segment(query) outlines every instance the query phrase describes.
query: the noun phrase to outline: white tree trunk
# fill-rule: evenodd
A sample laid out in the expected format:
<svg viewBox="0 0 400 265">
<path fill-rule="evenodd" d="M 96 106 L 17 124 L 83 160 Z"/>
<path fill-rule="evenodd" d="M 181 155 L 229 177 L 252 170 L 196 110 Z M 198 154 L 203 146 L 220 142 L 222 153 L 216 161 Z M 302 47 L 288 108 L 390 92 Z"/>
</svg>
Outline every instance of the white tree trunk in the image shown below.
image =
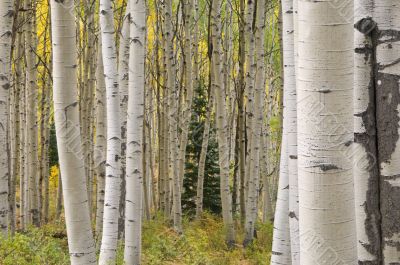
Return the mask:
<svg viewBox="0 0 400 265">
<path fill-rule="evenodd" d="M 264 61 L 265 57 L 264 48 L 265 14 L 266 3 L 262 0 L 257 1 L 255 33 L 255 54 L 257 59 L 256 62 L 255 81 L 254 92 L 254 108 L 251 134 L 250 141 L 250 172 L 248 182 L 248 198 L 246 210 L 246 236 L 244 242 L 245 246 L 249 244 L 254 238 L 255 225 L 258 218 L 258 205 L 259 195 L 260 173 L 260 150 L 263 116 L 263 104 L 265 85 L 265 68 Z"/>
<path fill-rule="evenodd" d="M 348 19 L 336 5 L 346 5 L 346 11 L 352 14 L 354 2 L 345 0 L 336 1 L 312 2 L 305 0 L 298 0 L 298 74 L 297 78 L 298 116 L 298 161 L 299 197 L 300 254 L 301 264 L 320 264 L 328 260 L 332 264 L 357 264 L 354 201 L 353 176 L 353 166 L 351 154 L 353 139 L 353 38 L 353 22 Z"/>
<path fill-rule="evenodd" d="M 90 215 L 87 193 L 85 171 L 82 154 L 82 147 L 80 133 L 77 93 L 77 77 L 76 70 L 77 62 L 76 33 L 73 0 L 65 0 L 62 2 L 52 0 L 51 4 L 53 57 L 54 101 L 55 122 L 56 128 L 58 152 L 61 169 L 67 231 L 71 265 L 77 265 L 96 264 L 95 246 L 91 228 Z"/>
<path fill-rule="evenodd" d="M 118 74 L 120 95 L 121 139 L 121 190 L 120 205 L 119 209 L 120 213 L 119 228 L 119 234 L 122 235 L 124 231 L 125 208 L 126 180 L 125 182 L 126 170 L 126 141 L 127 119 L 127 111 L 129 94 L 129 53 L 130 41 L 129 37 L 130 25 L 130 11 L 128 7 L 125 15 L 122 27 L 120 38 L 119 51 Z M 129 7 L 129 1 L 128 4 Z"/>
<path fill-rule="evenodd" d="M 101 36 L 103 60 L 105 82 L 106 86 L 107 114 L 107 145 L 106 168 L 106 179 L 104 205 L 103 228 L 103 232 L 99 263 L 101 265 L 115 264 L 117 246 L 118 242 L 118 229 L 119 205 L 121 184 L 121 131 L 120 108 L 120 100 L 118 80 L 117 59 L 117 53 L 115 43 L 114 17 L 112 5 L 110 0 L 100 0 L 100 16 Z"/>
<path fill-rule="evenodd" d="M 220 184 L 222 207 L 223 218 L 226 231 L 226 241 L 229 246 L 233 245 L 235 241 L 235 233 L 232 209 L 232 198 L 230 189 L 229 170 L 229 156 L 228 133 L 228 126 L 226 118 L 226 108 L 224 88 L 222 80 L 223 72 L 221 58 L 222 58 L 221 45 L 221 0 L 214 0 L 212 4 L 211 16 L 212 22 L 212 41 L 213 45 L 212 70 L 214 74 L 213 89 L 215 94 L 216 108 L 216 124 L 219 148 Z"/>
<path fill-rule="evenodd" d="M 25 0 L 24 8 L 31 11 L 27 12 L 28 19 L 25 25 L 26 74 L 26 122 L 27 128 L 26 132 L 27 160 L 28 185 L 28 192 L 29 202 L 27 206 L 29 210 L 29 219 L 26 219 L 29 224 L 34 223 L 32 224 L 39 227 L 40 221 L 38 206 L 39 201 L 38 194 L 39 185 L 38 178 L 38 133 L 37 114 L 38 88 L 37 84 L 36 43 L 36 32 L 35 3 L 30 0 Z"/>
<path fill-rule="evenodd" d="M 94 155 L 94 160 L 97 180 L 96 213 L 96 225 L 95 232 L 96 236 L 95 238 L 97 242 L 101 240 L 103 225 L 104 202 L 105 188 L 105 182 L 106 172 L 105 168 L 106 164 L 107 144 L 107 133 L 106 129 L 107 123 L 106 88 L 104 76 L 104 70 L 101 45 L 99 41 L 98 50 L 96 80 L 96 137 L 96 143 Z M 97 245 L 101 246 L 98 242 Z"/>
<path fill-rule="evenodd" d="M 203 212 L 204 182 L 205 166 L 207 156 L 210 132 L 211 119 L 211 115 L 213 108 L 214 101 L 212 95 L 209 95 L 209 101 L 207 107 L 207 111 L 202 138 L 202 144 L 200 156 L 198 164 L 198 179 L 197 183 L 196 204 L 196 218 L 200 219 Z"/>
<path fill-rule="evenodd" d="M 124 260 L 126 265 L 139 265 L 141 256 L 141 237 L 142 190 L 143 171 L 142 167 L 143 151 L 143 126 L 144 104 L 145 74 L 145 59 L 146 49 L 145 45 L 146 25 L 146 9 L 144 0 L 138 0 L 136 1 L 130 1 L 129 7 L 132 20 L 130 27 L 130 54 L 136 56 L 130 56 L 129 61 L 129 91 L 127 131 L 127 142 L 126 197 L 125 232 L 125 245 Z"/>
<path fill-rule="evenodd" d="M 278 191 L 274 222 L 273 239 L 271 264 L 281 264 L 290 265 L 292 264 L 291 257 L 291 243 L 289 221 L 289 183 L 288 160 L 288 150 L 287 115 L 288 111 L 284 100 L 283 119 L 282 141 L 280 161 L 279 180 Z"/>
<path fill-rule="evenodd" d="M 373 33 L 373 41 L 376 45 L 376 64 L 375 68 L 376 94 L 376 114 L 378 142 L 378 160 L 380 172 L 380 210 L 382 218 L 381 222 L 382 254 L 382 264 L 400 264 L 400 254 L 399 250 L 400 240 L 400 227 L 399 223 L 400 209 L 398 201 L 400 197 L 400 143 L 399 139 L 400 129 L 400 94 L 399 90 L 400 74 L 399 54 L 400 48 L 399 44 L 400 28 L 400 3 L 395 0 L 374 0 L 374 19 L 377 24 L 378 31 Z"/>
<path fill-rule="evenodd" d="M 167 83 L 166 88 L 168 91 L 168 103 L 169 141 L 169 149 L 168 147 L 169 155 L 168 161 L 169 167 L 168 173 L 169 177 L 169 181 L 173 186 L 173 206 L 172 213 L 173 211 L 174 228 L 178 233 L 182 233 L 182 218 L 181 195 L 181 182 L 178 173 L 178 144 L 179 140 L 178 135 L 178 108 L 179 96 L 176 78 L 176 65 L 175 61 L 173 27 L 172 0 L 166 0 L 164 3 L 164 27 L 166 37 L 165 42 L 165 48 Z"/>
<path fill-rule="evenodd" d="M 287 123 L 288 159 L 289 189 L 289 218 L 290 230 L 291 246 L 292 264 L 296 265 L 300 263 L 299 228 L 299 216 L 298 185 L 297 162 L 297 118 L 296 87 L 294 34 L 294 0 L 284 0 L 282 3 L 282 14 L 283 32 L 282 36 L 283 50 L 284 80 L 284 98 L 287 117 Z"/>
<path fill-rule="evenodd" d="M 380 212 L 379 205 L 379 175 L 377 159 L 377 149 L 375 108 L 375 84 L 373 68 L 375 63 L 374 46 L 371 36 L 376 31 L 373 31 L 375 24 L 371 18 L 373 13 L 373 4 L 374 0 L 356 0 L 354 9 L 355 13 L 354 22 L 357 29 L 354 36 L 355 42 L 355 52 L 354 56 L 355 62 L 354 89 L 354 133 L 355 137 L 353 162 L 354 166 L 355 210 L 356 214 L 357 240 L 358 264 L 380 264 L 381 254 Z"/>
<path fill-rule="evenodd" d="M 9 93 L 11 86 L 10 82 L 11 66 L 10 58 L 11 52 L 12 28 L 14 12 L 14 4 L 12 0 L 5 0 L 0 2 L 0 128 L 0 144 L 1 148 L 0 153 L 0 235 L 7 237 L 8 229 L 8 193 L 9 165 L 9 161 L 7 155 L 7 144 L 8 112 L 8 107 Z"/>
</svg>

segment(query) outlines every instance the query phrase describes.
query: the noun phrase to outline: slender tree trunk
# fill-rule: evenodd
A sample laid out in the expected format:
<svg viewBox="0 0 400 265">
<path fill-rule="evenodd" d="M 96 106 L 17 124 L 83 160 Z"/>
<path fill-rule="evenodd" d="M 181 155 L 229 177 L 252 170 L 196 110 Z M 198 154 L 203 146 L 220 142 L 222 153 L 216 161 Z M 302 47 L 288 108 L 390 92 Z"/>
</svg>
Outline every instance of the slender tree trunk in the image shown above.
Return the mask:
<svg viewBox="0 0 400 265">
<path fill-rule="evenodd" d="M 196 207 L 196 219 L 200 219 L 203 212 L 203 205 L 204 187 L 204 183 L 205 165 L 207 156 L 209 140 L 210 132 L 211 115 L 214 103 L 213 96 L 209 94 L 209 100 L 207 108 L 207 112 L 205 121 L 203 134 L 202 139 L 202 146 L 198 166 L 198 179 L 197 184 Z"/>
<path fill-rule="evenodd" d="M 128 110 L 127 133 L 127 151 L 126 204 L 125 239 L 125 244 L 124 261 L 126 265 L 139 265 L 141 258 L 141 234 L 142 192 L 142 185 L 143 174 L 142 163 L 143 155 L 142 150 L 143 128 L 144 102 L 145 68 L 145 59 L 146 49 L 145 45 L 146 25 L 146 15 L 145 2 L 142 0 L 130 1 L 129 7 L 132 20 L 130 27 L 130 34 L 131 38 L 130 47 L 130 54 L 134 55 L 129 57 L 129 95 Z"/>
<path fill-rule="evenodd" d="M 260 181 L 260 151 L 263 117 L 263 98 L 265 87 L 265 68 L 264 61 L 265 57 L 264 50 L 265 12 L 266 3 L 262 0 L 257 0 L 255 32 L 255 54 L 257 59 L 256 62 L 254 97 L 254 114 L 250 142 L 250 148 L 251 152 L 250 157 L 250 172 L 248 184 L 249 186 L 248 200 L 246 216 L 246 235 L 244 241 L 244 245 L 246 246 L 254 239 L 255 226 L 258 216 L 259 185 Z"/>
<path fill-rule="evenodd" d="M 213 46 L 212 69 L 214 73 L 214 78 L 213 89 L 215 93 L 216 105 L 216 123 L 219 148 L 220 182 L 223 218 L 226 231 L 226 241 L 229 247 L 235 243 L 235 232 L 232 213 L 232 198 L 230 189 L 229 170 L 229 152 L 226 115 L 226 108 L 224 88 L 221 78 L 223 75 L 221 60 L 221 37 L 221 0 L 214 0 L 211 7 L 212 27 L 212 42 Z"/>
<path fill-rule="evenodd" d="M 61 216 L 63 205 L 63 195 L 62 180 L 61 171 L 59 171 L 58 177 L 58 181 L 56 201 L 56 219 L 59 219 Z"/>
<path fill-rule="evenodd" d="M 8 229 L 8 216 L 9 208 L 8 200 L 9 162 L 7 155 L 7 140 L 8 114 L 7 107 L 8 109 L 9 92 L 11 85 L 11 80 L 10 76 L 11 72 L 11 48 L 13 17 L 15 13 L 14 8 L 13 0 L 6 0 L 0 2 L 0 63 L 1 61 L 0 70 L 0 123 L 1 127 L 0 132 L 0 145 L 2 149 L 0 153 L 0 227 L 2 236 L 7 237 Z"/>
<path fill-rule="evenodd" d="M 96 208 L 96 215 L 95 236 L 97 247 L 100 247 L 103 225 L 104 204 L 105 186 L 106 171 L 105 169 L 106 165 L 107 143 L 107 109 L 106 88 L 104 76 L 104 70 L 102 53 L 101 42 L 98 42 L 98 52 L 96 78 L 97 83 L 96 84 L 96 144 L 94 156 L 94 161 L 96 168 L 97 185 Z"/>
<path fill-rule="evenodd" d="M 244 223 L 245 219 L 246 204 L 245 201 L 245 191 L 246 183 L 245 179 L 246 169 L 246 143 L 245 136 L 246 138 L 245 119 L 244 92 L 245 90 L 245 44 L 246 46 L 245 35 L 244 17 L 245 7 L 245 0 L 240 0 L 240 10 L 239 31 L 239 72 L 237 93 L 238 105 L 238 122 L 239 138 L 239 146 L 238 150 L 239 154 L 239 164 L 240 186 L 240 214 L 242 222 Z"/>
<path fill-rule="evenodd" d="M 289 189 L 289 217 L 290 231 L 291 245 L 292 265 L 300 264 L 299 227 L 298 188 L 297 159 L 297 114 L 296 91 L 295 55 L 294 48 L 294 13 L 293 0 L 284 0 L 282 3 L 282 13 L 283 33 L 282 37 L 283 51 L 284 79 L 284 98 L 287 110 L 287 123 L 288 159 Z"/>
<path fill-rule="evenodd" d="M 101 265 L 115 264 L 118 239 L 118 229 L 119 205 L 121 182 L 121 131 L 120 108 L 120 98 L 118 81 L 117 60 L 117 53 L 114 40 L 115 34 L 113 9 L 110 0 L 100 0 L 100 16 L 101 34 L 104 74 L 106 87 L 107 111 L 107 145 L 106 168 L 106 175 L 105 196 L 103 222 L 103 232 L 99 263 Z"/>
<path fill-rule="evenodd" d="M 354 35 L 353 22 L 338 12 L 336 5 L 346 5 L 346 11 L 353 15 L 353 3 L 345 0 L 321 2 L 311 2 L 307 0 L 298 0 L 298 74 L 297 79 L 298 125 L 298 151 L 299 197 L 300 254 L 301 264 L 321 264 L 320 250 L 324 248 L 333 253 L 329 259 L 331 263 L 357 264 L 353 179 L 353 168 L 352 157 L 348 155 L 352 151 L 353 135 L 353 39 Z M 318 247 L 314 242 L 319 242 Z"/>
<path fill-rule="evenodd" d="M 279 264 L 292 265 L 291 256 L 291 243 L 289 221 L 289 186 L 288 163 L 288 153 L 287 130 L 287 126 L 285 121 L 286 113 L 284 108 L 283 120 L 284 118 L 283 130 L 280 165 L 278 193 L 277 198 L 274 222 L 273 241 L 272 250 L 271 265 Z"/>
<path fill-rule="evenodd" d="M 120 36 L 119 52 L 118 73 L 120 93 L 121 133 L 121 193 L 119 210 L 120 214 L 119 219 L 119 233 L 121 238 L 124 232 L 125 209 L 126 179 L 125 181 L 126 173 L 126 144 L 127 116 L 128 99 L 129 97 L 128 93 L 129 79 L 129 53 L 130 41 L 129 37 L 130 25 L 130 17 L 129 8 L 128 8 L 123 22 L 122 29 Z"/>
<path fill-rule="evenodd" d="M 355 14 L 354 20 L 357 30 L 354 37 L 356 46 L 355 50 L 354 103 L 354 135 L 355 139 L 353 164 L 355 165 L 353 172 L 354 176 L 356 224 L 357 230 L 358 264 L 381 264 L 381 246 L 379 192 L 379 170 L 377 160 L 377 147 L 376 128 L 375 83 L 374 76 L 375 50 L 371 35 L 372 31 L 376 25 L 371 18 L 373 13 L 373 0 L 356 0 L 354 8 Z"/>
<path fill-rule="evenodd" d="M 188 141 L 190 120 L 192 115 L 192 106 L 194 90 L 193 83 L 192 52 L 192 34 L 191 29 L 193 25 L 193 0 L 185 0 L 183 7 L 184 34 L 185 38 L 184 47 L 184 58 L 185 76 L 184 83 L 186 94 L 185 101 L 183 107 L 183 115 L 180 127 L 182 131 L 180 138 L 178 169 L 179 176 L 180 180 L 180 186 L 183 187 L 183 182 L 185 167 L 186 149 Z"/>
<path fill-rule="evenodd" d="M 70 0 L 64 0 L 62 3 L 55 0 L 51 0 L 52 34 L 53 52 L 54 86 L 54 109 L 58 151 L 61 169 L 67 231 L 71 265 L 96 264 L 95 246 L 90 221 L 90 214 L 84 164 L 82 158 L 82 147 L 80 133 L 77 95 L 76 70 L 77 59 L 76 48 L 76 40 L 75 19 L 73 14 L 74 6 L 74 1 Z"/>
<path fill-rule="evenodd" d="M 172 20 L 173 20 L 172 7 L 172 0 L 166 0 L 164 3 L 164 28 L 166 37 L 165 42 L 165 48 L 167 79 L 166 89 L 168 90 L 168 103 L 169 139 L 168 138 L 169 146 L 168 150 L 169 152 L 169 167 L 168 172 L 169 176 L 169 180 L 173 185 L 173 212 L 174 228 L 178 233 L 182 233 L 182 218 L 181 195 L 181 181 L 178 174 L 178 165 L 177 160 L 178 148 L 177 144 L 179 140 L 178 135 L 178 108 L 179 96 L 176 78 L 176 69 L 174 49 L 174 38 Z"/>
</svg>

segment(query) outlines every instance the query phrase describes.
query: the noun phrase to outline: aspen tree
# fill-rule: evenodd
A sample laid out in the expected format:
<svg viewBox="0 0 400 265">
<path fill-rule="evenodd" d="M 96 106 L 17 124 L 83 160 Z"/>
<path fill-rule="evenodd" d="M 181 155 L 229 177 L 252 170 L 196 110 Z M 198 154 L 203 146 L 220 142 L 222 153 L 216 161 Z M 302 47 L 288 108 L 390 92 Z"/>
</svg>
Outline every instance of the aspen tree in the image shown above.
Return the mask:
<svg viewBox="0 0 400 265">
<path fill-rule="evenodd" d="M 329 260 L 333 263 L 357 264 L 354 202 L 353 173 L 352 157 L 348 157 L 352 149 L 353 137 L 353 45 L 354 35 L 353 22 L 341 13 L 340 5 L 346 5 L 346 11 L 353 13 L 353 2 L 344 0 L 320 2 L 311 2 L 307 0 L 298 0 L 298 64 L 297 68 L 298 138 L 299 219 L 300 239 L 300 264 L 312 265 L 321 263 L 326 257 L 320 255 L 322 247 L 330 256 Z"/>
<path fill-rule="evenodd" d="M 100 265 L 115 264 L 117 246 L 118 242 L 118 229 L 119 207 L 121 180 L 121 131 L 120 108 L 120 100 L 117 65 L 117 53 L 115 43 L 114 15 L 112 6 L 110 0 L 100 0 L 100 20 L 103 62 L 105 82 L 106 86 L 107 116 L 107 145 L 106 168 L 106 178 L 105 189 L 102 239 L 99 262 Z"/>
<path fill-rule="evenodd" d="M 124 261 L 126 265 L 139 265 L 141 262 L 141 244 L 142 204 L 143 170 L 142 166 L 143 152 L 143 127 L 144 105 L 145 73 L 145 61 L 146 49 L 145 45 L 146 29 L 146 9 L 144 0 L 130 1 L 129 8 L 132 20 L 130 27 L 130 54 L 135 56 L 129 56 L 129 92 L 127 130 L 127 145 L 126 192 L 125 235 L 125 240 Z"/>
<path fill-rule="evenodd" d="M 284 91 L 285 89 L 284 100 L 286 102 L 287 114 L 287 130 L 288 152 L 289 194 L 289 219 L 291 246 L 292 264 L 299 264 L 300 262 L 299 230 L 298 185 L 297 162 L 297 119 L 296 86 L 295 55 L 294 19 L 295 15 L 294 0 L 284 0 L 282 3 L 282 25 L 283 29 L 282 34 L 283 56 L 284 74 Z"/>
<path fill-rule="evenodd" d="M 164 11 L 165 48 L 166 65 L 165 63 L 166 71 L 166 76 L 167 80 L 166 85 L 168 96 L 166 100 L 168 100 L 168 121 L 169 125 L 168 140 L 169 145 L 168 152 L 169 150 L 168 161 L 168 168 L 169 182 L 172 183 L 173 189 L 173 196 L 172 213 L 173 211 L 174 228 L 178 233 L 182 233 L 182 218 L 181 195 L 181 181 L 178 174 L 178 166 L 177 159 L 179 138 L 178 137 L 178 105 L 179 97 L 176 79 L 176 67 L 174 49 L 174 38 L 172 20 L 173 20 L 172 7 L 172 0 L 165 0 L 163 9 Z"/>
<path fill-rule="evenodd" d="M 0 128 L 0 143 L 2 150 L 0 150 L 0 228 L 2 236 L 6 237 L 8 233 L 8 214 L 9 210 L 8 197 L 9 192 L 8 188 L 9 172 L 9 161 L 7 155 L 7 138 L 8 116 L 8 110 L 7 112 L 9 97 L 9 93 L 11 86 L 11 57 L 10 59 L 11 51 L 12 30 L 13 22 L 13 17 L 15 13 L 14 8 L 14 2 L 11 0 L 6 0 L 0 2 L 0 83 Z"/>
<path fill-rule="evenodd" d="M 124 225 L 125 207 L 125 196 L 126 190 L 125 186 L 126 182 L 125 180 L 126 172 L 126 141 L 127 119 L 127 107 L 129 95 L 128 96 L 129 88 L 128 90 L 129 82 L 129 53 L 130 41 L 129 37 L 130 25 L 130 19 L 129 7 L 123 19 L 121 32 L 119 40 L 120 41 L 119 48 L 118 74 L 120 94 L 121 132 L 121 190 L 120 205 L 119 209 L 120 213 L 119 228 L 119 234 L 123 233 L 125 224 Z"/>
<path fill-rule="evenodd" d="M 38 144 L 37 119 L 37 98 L 38 94 L 37 79 L 36 50 L 36 30 L 35 3 L 30 0 L 25 0 L 24 4 L 24 8 L 30 12 L 26 13 L 28 17 L 25 26 L 25 48 L 27 52 L 26 57 L 26 95 L 25 93 L 26 101 L 26 122 L 27 126 L 26 135 L 26 140 L 25 144 L 27 149 L 27 168 L 28 178 L 27 187 L 29 200 L 26 205 L 29 212 L 29 216 L 26 220 L 28 224 L 34 223 L 32 224 L 38 227 L 40 221 L 39 216 L 38 201 L 39 203 L 38 192 L 38 176 L 38 154 L 37 150 Z"/>
<path fill-rule="evenodd" d="M 214 74 L 212 88 L 215 94 L 216 118 L 216 125 L 218 138 L 219 150 L 220 182 L 221 195 L 223 218 L 226 231 L 226 241 L 229 247 L 235 243 L 235 232 L 233 220 L 232 205 L 232 199 L 229 180 L 229 152 L 226 115 L 226 108 L 224 88 L 222 80 L 223 73 L 221 62 L 221 57 L 222 53 L 221 48 L 221 28 L 221 0 L 214 0 L 211 5 L 212 33 L 213 54 L 212 55 L 212 70 Z"/>
<path fill-rule="evenodd" d="M 76 33 L 74 11 L 74 0 L 65 0 L 62 2 L 52 0 L 51 4 L 53 60 L 54 98 L 54 107 L 57 142 L 63 189 L 66 223 L 71 265 L 96 264 L 95 246 L 91 228 L 89 207 L 84 164 L 82 158 L 82 147 L 80 133 L 77 93 L 77 72 Z"/>
<path fill-rule="evenodd" d="M 356 29 L 354 34 L 355 48 L 354 59 L 355 63 L 354 84 L 354 133 L 355 139 L 353 156 L 354 170 L 355 206 L 357 233 L 357 244 L 358 260 L 359 264 L 380 264 L 381 254 L 381 246 L 379 196 L 379 175 L 377 159 L 376 121 L 375 116 L 376 107 L 375 104 L 375 83 L 374 76 L 375 50 L 372 38 L 376 24 L 372 19 L 374 0 L 356 0 L 354 3 L 354 21 Z"/>
<path fill-rule="evenodd" d="M 204 180 L 205 166 L 209 141 L 210 132 L 211 118 L 211 114 L 213 109 L 214 99 L 212 93 L 209 97 L 209 101 L 207 107 L 207 112 L 205 120 L 204 129 L 202 137 L 202 143 L 200 156 L 198 164 L 198 174 L 196 202 L 196 218 L 200 219 L 203 212 L 203 207 L 204 185 Z"/>
<path fill-rule="evenodd" d="M 379 185 L 381 221 L 381 239 L 382 259 L 381 264 L 393 264 L 400 263 L 400 258 L 398 246 L 400 245 L 400 226 L 398 221 L 400 214 L 400 208 L 399 203 L 394 203 L 400 199 L 400 182 L 398 177 L 400 173 L 399 160 L 400 162 L 399 133 L 399 122 L 400 118 L 399 113 L 400 96 L 399 91 L 400 70 L 399 57 L 400 10 L 400 2 L 393 0 L 386 1 L 380 0 L 375 0 L 373 4 L 373 18 L 377 28 L 372 32 L 373 42 L 376 46 L 376 60 L 374 70 L 376 74 L 375 79 L 376 103 L 377 139 L 378 145 Z"/>
<path fill-rule="evenodd" d="M 101 240 L 103 225 L 104 204 L 105 186 L 106 171 L 105 168 L 106 164 L 107 142 L 107 121 L 106 88 L 104 74 L 104 70 L 102 53 L 101 42 L 98 42 L 98 48 L 96 78 L 96 142 L 94 158 L 96 167 L 97 191 L 96 202 L 95 233 L 96 237 L 95 238 L 97 242 Z M 97 246 L 101 246 L 98 242 Z"/>
</svg>

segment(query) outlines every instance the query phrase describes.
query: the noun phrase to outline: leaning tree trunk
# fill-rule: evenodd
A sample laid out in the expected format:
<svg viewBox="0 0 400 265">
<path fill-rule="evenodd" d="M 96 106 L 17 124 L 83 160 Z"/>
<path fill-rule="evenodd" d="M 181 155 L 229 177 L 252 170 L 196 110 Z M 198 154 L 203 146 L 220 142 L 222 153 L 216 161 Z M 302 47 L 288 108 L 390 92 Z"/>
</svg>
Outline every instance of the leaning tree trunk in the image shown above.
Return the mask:
<svg viewBox="0 0 400 265">
<path fill-rule="evenodd" d="M 101 34 L 104 75 L 106 87 L 107 115 L 107 145 L 106 168 L 105 198 L 104 202 L 103 231 L 99 262 L 100 265 L 115 264 L 118 239 L 119 199 L 120 201 L 121 175 L 121 164 L 120 160 L 121 154 L 121 132 L 120 109 L 120 102 L 117 65 L 117 53 L 115 43 L 114 15 L 112 5 L 110 0 L 100 0 L 100 18 Z"/>
<path fill-rule="evenodd" d="M 1 234 L 6 237 L 8 232 L 8 210 L 9 212 L 8 196 L 9 161 L 7 155 L 7 144 L 8 112 L 7 108 L 8 108 L 9 93 L 11 86 L 10 82 L 11 64 L 10 59 L 11 51 L 12 27 L 14 12 L 14 7 L 13 0 L 0 1 L 0 88 L 0 144 L 1 148 L 0 153 L 0 231 Z"/>
<path fill-rule="evenodd" d="M 274 222 L 273 240 L 272 251 L 271 264 L 277 264 L 292 265 L 291 256 L 291 243 L 289 221 L 289 193 L 288 152 L 287 115 L 286 101 L 284 101 L 283 118 L 282 140 L 280 161 L 279 180 L 278 190 Z M 284 95 L 284 100 L 288 97 Z"/>
<path fill-rule="evenodd" d="M 376 25 L 371 19 L 373 12 L 373 4 L 374 0 L 355 0 L 355 15 L 354 20 L 357 30 L 354 37 L 355 43 L 355 52 L 354 56 L 355 60 L 354 91 L 354 155 L 353 162 L 355 166 L 353 171 L 355 184 L 355 208 L 356 216 L 358 264 L 381 264 L 381 247 L 379 191 L 379 170 L 377 160 L 376 117 L 375 116 L 376 109 L 375 102 L 375 87 L 374 72 L 375 54 L 374 43 L 371 36 Z"/>
<path fill-rule="evenodd" d="M 54 110 L 58 150 L 62 179 L 66 223 L 71 265 L 96 264 L 95 246 L 91 227 L 85 171 L 82 154 L 77 95 L 77 75 L 76 71 L 77 57 L 76 36 L 74 11 L 74 0 L 69 0 L 59 1 L 51 0 L 52 33 L 53 53 L 54 103 Z"/>
<path fill-rule="evenodd" d="M 143 192 L 142 187 L 143 171 L 142 167 L 143 151 L 143 126 L 144 104 L 145 72 L 145 61 L 146 49 L 145 45 L 146 25 L 146 12 L 144 0 L 130 1 L 129 8 L 132 20 L 130 27 L 130 34 L 131 38 L 130 49 L 130 54 L 134 55 L 129 57 L 129 93 L 127 131 L 127 139 L 126 198 L 125 229 L 125 244 L 124 261 L 126 265 L 139 265 L 141 257 L 142 194 Z"/>
<path fill-rule="evenodd" d="M 346 10 L 352 14 L 353 8 L 353 3 L 346 0 L 318 2 L 305 0 L 298 0 L 298 74 L 297 79 L 298 125 L 298 158 L 299 200 L 300 254 L 301 264 L 321 264 L 326 257 L 321 256 L 322 249 L 330 253 L 329 261 L 333 264 L 357 264 L 355 226 L 353 178 L 352 170 L 353 166 L 351 154 L 353 137 L 353 22 L 347 19 L 336 5 L 346 5 Z"/>
<path fill-rule="evenodd" d="M 400 206 L 397 202 L 400 197 L 400 149 L 399 140 L 400 130 L 399 125 L 400 117 L 399 113 L 400 97 L 399 85 L 400 79 L 400 61 L 399 57 L 400 25 L 400 2 L 393 0 L 374 0 L 374 19 L 377 24 L 377 29 L 372 32 L 373 36 L 373 42 L 376 46 L 375 82 L 376 88 L 376 110 L 378 153 L 380 188 L 380 213 L 381 211 L 382 264 L 400 264 L 399 245 L 400 247 Z"/>
<path fill-rule="evenodd" d="M 197 182 L 196 205 L 196 219 L 200 219 L 203 212 L 204 183 L 205 165 L 207 156 L 210 132 L 211 119 L 211 115 L 213 108 L 213 96 L 209 94 L 209 101 L 207 106 L 207 110 L 202 138 L 202 142 L 200 156 L 198 164 L 198 178 Z"/>
<path fill-rule="evenodd" d="M 212 70 L 214 74 L 213 83 L 213 89 L 215 94 L 216 108 L 216 124 L 219 148 L 220 183 L 223 219 L 226 231 L 226 241 L 229 247 L 235 243 L 235 233 L 232 209 L 232 199 L 229 180 L 229 159 L 228 130 L 228 126 L 226 118 L 226 108 L 224 88 L 222 80 L 223 72 L 221 58 L 221 40 L 222 36 L 221 29 L 221 0 L 214 0 L 211 7 L 212 25 L 212 41 L 213 47 L 212 66 Z"/>
</svg>

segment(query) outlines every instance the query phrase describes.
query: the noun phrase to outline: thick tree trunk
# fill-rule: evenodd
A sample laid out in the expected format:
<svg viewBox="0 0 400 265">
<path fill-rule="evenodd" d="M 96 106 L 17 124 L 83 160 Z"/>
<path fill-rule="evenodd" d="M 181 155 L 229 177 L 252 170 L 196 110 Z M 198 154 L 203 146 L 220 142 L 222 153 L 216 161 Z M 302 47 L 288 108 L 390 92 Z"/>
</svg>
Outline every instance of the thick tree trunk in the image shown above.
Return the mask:
<svg viewBox="0 0 400 265">
<path fill-rule="evenodd" d="M 80 133 L 77 95 L 76 70 L 77 59 L 76 48 L 76 42 L 75 19 L 73 15 L 74 5 L 74 1 L 70 0 L 64 0 L 62 3 L 55 0 L 51 0 L 51 5 L 53 56 L 54 100 L 55 123 L 56 128 L 58 152 L 59 156 L 62 178 L 66 222 L 71 265 L 96 264 L 95 246 L 91 228 L 90 215 L 84 164 L 82 158 L 82 147 Z"/>
<path fill-rule="evenodd" d="M 320 2 L 311 2 L 307 0 L 298 0 L 298 73 L 297 77 L 298 127 L 298 157 L 299 199 L 300 254 L 301 264 L 313 265 L 320 264 L 325 257 L 320 255 L 322 249 L 331 255 L 329 259 L 331 263 L 357 264 L 353 178 L 353 166 L 351 154 L 353 139 L 353 39 L 354 35 L 353 22 L 347 19 L 335 5 L 346 5 L 346 11 L 352 14 L 353 3 L 345 0 Z"/>
<path fill-rule="evenodd" d="M 142 145 L 143 133 L 144 97 L 145 75 L 145 59 L 146 49 L 145 45 L 146 25 L 146 12 L 144 0 L 130 1 L 129 7 L 132 20 L 130 27 L 130 34 L 131 38 L 130 47 L 130 54 L 136 56 L 130 56 L 129 61 L 129 92 L 127 130 L 127 140 L 126 199 L 125 244 L 124 260 L 126 265 L 139 265 L 141 258 L 141 228 L 142 220 L 141 216 L 142 212 L 142 187 L 143 171 L 142 167 L 143 151 L 143 143 Z"/>
</svg>

